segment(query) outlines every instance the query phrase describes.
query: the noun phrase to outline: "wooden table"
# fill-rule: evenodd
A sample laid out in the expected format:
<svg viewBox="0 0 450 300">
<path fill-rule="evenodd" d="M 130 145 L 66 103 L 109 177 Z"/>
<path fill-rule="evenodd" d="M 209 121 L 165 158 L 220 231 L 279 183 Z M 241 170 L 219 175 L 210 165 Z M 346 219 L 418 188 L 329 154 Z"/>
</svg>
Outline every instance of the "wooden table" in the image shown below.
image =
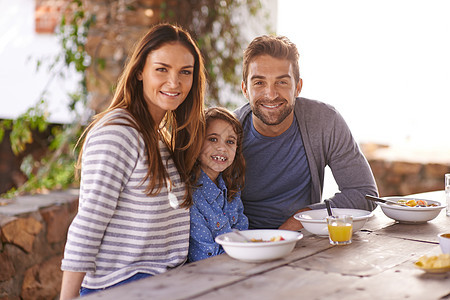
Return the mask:
<svg viewBox="0 0 450 300">
<path fill-rule="evenodd" d="M 450 299 L 450 273 L 438 274 L 430 274 L 416 268 L 413 264 L 420 256 L 437 254 L 441 253 L 438 242 L 437 233 L 450 232 L 450 217 L 445 216 L 445 209 L 433 220 L 423 224 L 400 224 L 386 217 L 378 206 L 374 215 L 359 232 L 354 234 L 352 244 L 345 246 L 331 246 L 327 238 L 316 237 L 303 230 L 304 237 L 297 244 L 293 252 L 285 258 L 265 263 L 246 263 L 231 258 L 225 254 L 189 264 L 156 276 L 88 296 L 82 299 L 254 299 L 419 299 Z M 423 199 L 444 201 L 444 191 L 419 194 Z"/>
</svg>

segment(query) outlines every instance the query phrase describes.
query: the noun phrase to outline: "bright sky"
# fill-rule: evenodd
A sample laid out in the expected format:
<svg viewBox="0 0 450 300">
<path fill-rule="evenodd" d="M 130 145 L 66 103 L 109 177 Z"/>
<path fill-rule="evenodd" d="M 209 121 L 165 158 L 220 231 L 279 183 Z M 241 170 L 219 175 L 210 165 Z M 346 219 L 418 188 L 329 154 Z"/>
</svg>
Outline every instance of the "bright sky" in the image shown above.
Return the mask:
<svg viewBox="0 0 450 300">
<path fill-rule="evenodd" d="M 278 0 L 278 34 L 287 36 L 298 46 L 300 53 L 300 70 L 304 85 L 301 96 L 324 101 L 336 107 L 345 118 L 357 140 L 361 142 L 379 142 L 392 144 L 405 142 L 425 144 L 431 146 L 441 145 L 450 146 L 450 0 L 379 0 L 375 1 L 359 0 Z"/>
</svg>

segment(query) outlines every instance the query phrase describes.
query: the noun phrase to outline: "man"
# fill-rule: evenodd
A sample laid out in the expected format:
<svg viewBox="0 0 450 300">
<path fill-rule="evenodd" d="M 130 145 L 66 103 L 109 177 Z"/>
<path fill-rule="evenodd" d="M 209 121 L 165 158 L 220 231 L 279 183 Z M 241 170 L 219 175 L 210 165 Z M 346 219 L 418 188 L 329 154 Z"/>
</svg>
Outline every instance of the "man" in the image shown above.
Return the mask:
<svg viewBox="0 0 450 300">
<path fill-rule="evenodd" d="M 250 223 L 250 228 L 275 228 L 291 230 L 298 230 L 302 228 L 301 223 L 294 218 L 295 214 L 305 210 L 323 208 L 324 204 L 320 203 L 323 187 L 325 167 L 330 166 L 340 191 L 330 199 L 332 206 L 373 210 L 376 206 L 363 198 L 366 194 L 377 195 L 377 188 L 370 168 L 342 117 L 332 106 L 316 101 L 298 97 L 302 88 L 298 62 L 299 56 L 296 46 L 285 37 L 262 36 L 253 40 L 244 52 L 242 91 L 249 102 L 235 111 L 244 128 L 244 140 L 243 149 L 246 162 L 246 177 L 242 197 L 246 214 Z"/>
</svg>

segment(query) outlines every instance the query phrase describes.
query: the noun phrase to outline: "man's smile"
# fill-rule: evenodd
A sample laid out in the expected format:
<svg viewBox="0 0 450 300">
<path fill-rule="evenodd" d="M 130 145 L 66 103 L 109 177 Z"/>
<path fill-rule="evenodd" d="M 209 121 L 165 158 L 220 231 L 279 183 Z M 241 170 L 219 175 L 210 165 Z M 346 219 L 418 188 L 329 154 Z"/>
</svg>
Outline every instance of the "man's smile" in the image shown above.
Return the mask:
<svg viewBox="0 0 450 300">
<path fill-rule="evenodd" d="M 280 104 L 271 104 L 273 105 L 266 104 L 262 104 L 260 105 L 266 108 L 273 109 L 278 107 L 284 104 L 282 103 L 278 103 Z"/>
</svg>

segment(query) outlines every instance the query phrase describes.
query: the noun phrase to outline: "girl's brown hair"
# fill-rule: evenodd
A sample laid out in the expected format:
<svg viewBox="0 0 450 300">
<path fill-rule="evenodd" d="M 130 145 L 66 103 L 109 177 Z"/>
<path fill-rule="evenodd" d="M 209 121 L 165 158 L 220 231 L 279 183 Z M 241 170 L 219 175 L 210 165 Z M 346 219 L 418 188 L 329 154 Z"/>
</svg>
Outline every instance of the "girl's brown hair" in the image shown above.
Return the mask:
<svg viewBox="0 0 450 300">
<path fill-rule="evenodd" d="M 235 157 L 233 163 L 226 169 L 222 172 L 222 176 L 228 191 L 228 201 L 232 201 L 235 195 L 244 187 L 245 179 L 245 159 L 242 151 L 243 137 L 243 129 L 241 124 L 234 114 L 225 108 L 219 107 L 214 107 L 206 110 L 205 114 L 206 126 L 213 120 L 219 119 L 228 122 L 232 127 L 237 136 Z M 192 172 L 191 181 L 194 187 L 200 175 L 200 165 L 197 160 Z"/>
<path fill-rule="evenodd" d="M 149 164 L 148 171 L 142 182 L 149 179 L 145 192 L 150 196 L 159 194 L 163 185 L 167 185 L 168 175 L 159 151 L 158 141 L 161 137 L 170 150 L 175 164 L 183 181 L 188 184 L 189 176 L 201 148 L 205 131 L 204 114 L 204 98 L 206 78 L 203 60 L 200 51 L 188 32 L 177 26 L 166 24 L 159 24 L 151 28 L 147 33 L 137 44 L 119 80 L 114 96 L 110 105 L 105 111 L 95 116 L 93 121 L 84 132 L 81 138 L 110 111 L 120 108 L 128 112 L 129 125 L 140 132 L 145 142 Z M 137 78 L 145 66 L 147 57 L 151 52 L 158 49 L 168 43 L 179 43 L 186 47 L 194 57 L 193 83 L 190 91 L 185 100 L 173 111 L 167 111 L 161 124 L 156 124 L 149 111 L 143 93 L 143 82 Z M 187 188 L 183 207 L 188 207 L 192 204 L 191 189 Z M 78 169 L 81 165 L 81 150 L 77 165 Z M 104 125 L 112 125 L 111 121 Z"/>
</svg>

